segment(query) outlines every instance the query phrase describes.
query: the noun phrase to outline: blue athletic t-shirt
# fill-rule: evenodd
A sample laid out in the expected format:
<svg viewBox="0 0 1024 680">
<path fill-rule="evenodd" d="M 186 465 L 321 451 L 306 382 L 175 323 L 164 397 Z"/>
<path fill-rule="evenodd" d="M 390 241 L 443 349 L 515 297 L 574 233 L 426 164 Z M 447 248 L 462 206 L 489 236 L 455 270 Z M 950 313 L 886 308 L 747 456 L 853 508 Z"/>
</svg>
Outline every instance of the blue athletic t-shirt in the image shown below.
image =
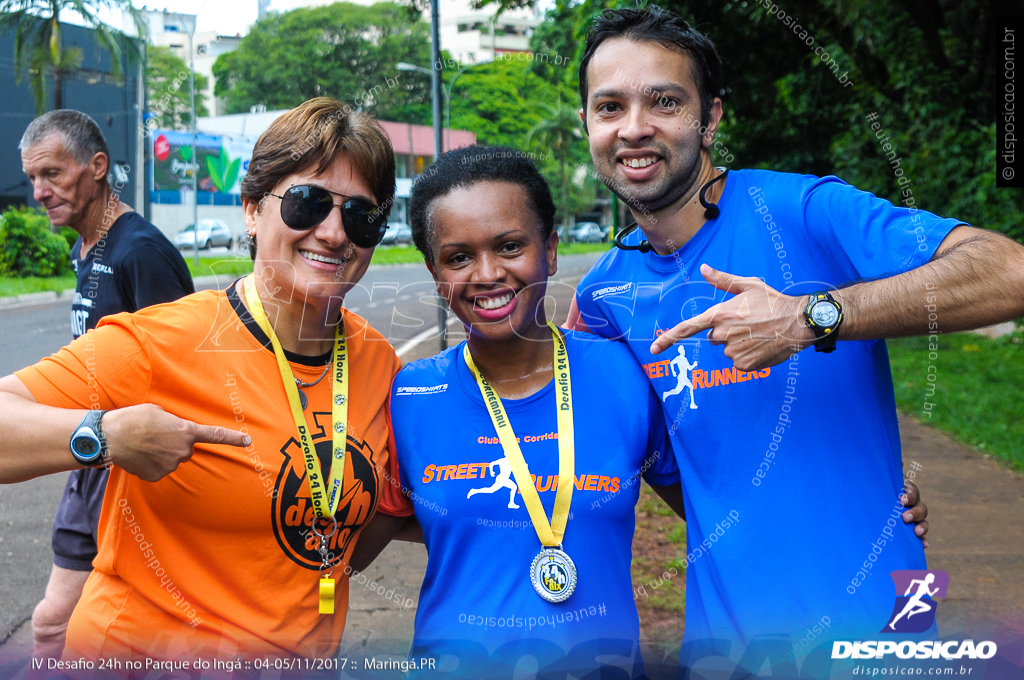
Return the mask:
<svg viewBox="0 0 1024 680">
<path fill-rule="evenodd" d="M 453 677 L 512 677 L 511 668 L 524 656 L 536 657 L 540 668 L 588 669 L 603 664 L 624 667 L 631 678 L 642 674 L 638 644 L 639 624 L 630 574 L 632 540 L 640 477 L 659 486 L 680 481 L 657 398 L 626 346 L 589 334 L 569 331 L 565 333 L 571 376 L 575 438 L 575 488 L 562 546 L 579 571 L 576 589 L 564 603 L 554 604 L 541 599 L 532 586 L 529 573 L 532 561 L 542 548 L 475 380 L 464 360 L 463 343 L 431 358 L 410 363 L 394 379 L 390 410 L 403 492 L 407 492 L 422 530 L 429 557 L 417 612 L 411 658 L 452 655 L 459 667 L 441 666 Z M 502 400 L 550 521 L 558 483 L 558 446 L 554 381 L 528 398 Z"/>
<path fill-rule="evenodd" d="M 702 263 L 733 275 L 758 277 L 788 295 L 801 295 L 858 280 L 889 276 L 926 264 L 957 221 L 893 205 L 830 176 L 822 178 L 764 171 L 729 171 L 720 204 L 721 216 L 706 223 L 686 245 L 668 256 L 615 249 L 604 255 L 577 287 L 577 305 L 591 332 L 625 341 L 661 399 L 681 474 L 688 522 L 687 587 L 683 666 L 698 660 L 686 654 L 711 647 L 735 660 L 744 654 L 759 670 L 767 648 L 776 661 L 793 652 L 798 657 L 830 638 L 875 640 L 893 610 L 896 595 L 889 571 L 926 568 L 922 544 L 900 517 L 903 468 L 890 368 L 884 340 L 840 342 L 834 353 L 800 352 L 781 364 L 754 372 L 738 371 L 721 346 L 711 346 L 703 332 L 654 357 L 649 348 L 656 335 L 732 296 L 709 285 L 698 270 Z M 740 520 L 723 532 L 719 523 L 735 513 Z M 643 236 L 634 232 L 626 242 L 636 245 Z M 926 304 L 927 290 L 920 290 L 920 304 Z"/>
</svg>

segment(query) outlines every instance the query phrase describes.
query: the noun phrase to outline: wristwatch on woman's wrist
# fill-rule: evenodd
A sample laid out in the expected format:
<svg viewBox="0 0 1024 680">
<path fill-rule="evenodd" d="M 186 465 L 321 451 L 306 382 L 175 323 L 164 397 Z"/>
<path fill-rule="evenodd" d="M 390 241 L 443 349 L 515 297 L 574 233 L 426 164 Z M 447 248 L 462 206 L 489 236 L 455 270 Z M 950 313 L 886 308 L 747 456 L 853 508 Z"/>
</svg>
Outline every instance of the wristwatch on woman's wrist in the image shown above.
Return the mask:
<svg viewBox="0 0 1024 680">
<path fill-rule="evenodd" d="M 84 466 L 99 468 L 107 468 L 111 467 L 109 450 L 101 426 L 101 420 L 106 411 L 89 411 L 71 435 L 69 447 L 76 461 Z"/>
</svg>

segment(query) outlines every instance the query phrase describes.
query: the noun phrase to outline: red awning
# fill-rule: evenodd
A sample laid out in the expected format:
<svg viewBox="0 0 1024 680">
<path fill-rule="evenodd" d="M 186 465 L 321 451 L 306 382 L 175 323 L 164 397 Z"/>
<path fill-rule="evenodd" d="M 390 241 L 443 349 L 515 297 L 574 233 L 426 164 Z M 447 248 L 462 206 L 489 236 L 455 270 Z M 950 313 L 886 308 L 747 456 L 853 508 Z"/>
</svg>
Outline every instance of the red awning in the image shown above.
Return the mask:
<svg viewBox="0 0 1024 680">
<path fill-rule="evenodd" d="M 419 156 L 434 156 L 434 132 L 432 127 L 385 121 L 379 121 L 391 140 L 395 154 L 411 154 Z M 443 132 L 444 149 L 449 150 L 476 144 L 476 134 L 465 130 L 447 130 Z"/>
</svg>

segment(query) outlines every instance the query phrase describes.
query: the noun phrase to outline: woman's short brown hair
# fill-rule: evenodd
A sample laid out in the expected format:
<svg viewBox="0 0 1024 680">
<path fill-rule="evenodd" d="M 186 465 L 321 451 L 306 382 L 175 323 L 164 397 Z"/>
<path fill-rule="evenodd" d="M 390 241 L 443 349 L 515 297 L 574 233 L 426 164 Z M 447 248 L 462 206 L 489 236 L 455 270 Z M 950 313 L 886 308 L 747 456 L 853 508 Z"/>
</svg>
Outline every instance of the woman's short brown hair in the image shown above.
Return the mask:
<svg viewBox="0 0 1024 680">
<path fill-rule="evenodd" d="M 240 197 L 259 203 L 287 176 L 315 167 L 316 175 L 326 172 L 340 153 L 346 154 L 355 171 L 366 180 L 380 209 L 381 219 L 387 219 L 394 200 L 395 186 L 395 159 L 390 139 L 377 121 L 369 115 L 355 111 L 349 105 L 329 97 L 319 97 L 307 101 L 276 119 L 257 141 L 247 173 L 241 183 Z M 255 258 L 255 241 L 250 241 L 250 255 Z"/>
</svg>

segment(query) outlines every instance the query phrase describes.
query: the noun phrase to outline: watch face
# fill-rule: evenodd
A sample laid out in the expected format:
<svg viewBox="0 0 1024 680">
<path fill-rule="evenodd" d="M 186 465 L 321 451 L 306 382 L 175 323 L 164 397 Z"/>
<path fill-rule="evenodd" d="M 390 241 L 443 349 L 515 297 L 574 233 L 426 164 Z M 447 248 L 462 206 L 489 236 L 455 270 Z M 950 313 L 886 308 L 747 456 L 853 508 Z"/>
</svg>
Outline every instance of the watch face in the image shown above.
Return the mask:
<svg viewBox="0 0 1024 680">
<path fill-rule="evenodd" d="M 73 439 L 72 444 L 75 452 L 82 458 L 88 460 L 96 457 L 100 452 L 100 442 L 95 438 L 88 435 L 79 435 Z"/>
<path fill-rule="evenodd" d="M 817 303 L 812 307 L 810 316 L 813 322 L 817 325 L 824 328 L 831 328 L 838 320 L 839 314 L 837 308 L 831 303 L 827 301 L 822 301 Z"/>
</svg>

